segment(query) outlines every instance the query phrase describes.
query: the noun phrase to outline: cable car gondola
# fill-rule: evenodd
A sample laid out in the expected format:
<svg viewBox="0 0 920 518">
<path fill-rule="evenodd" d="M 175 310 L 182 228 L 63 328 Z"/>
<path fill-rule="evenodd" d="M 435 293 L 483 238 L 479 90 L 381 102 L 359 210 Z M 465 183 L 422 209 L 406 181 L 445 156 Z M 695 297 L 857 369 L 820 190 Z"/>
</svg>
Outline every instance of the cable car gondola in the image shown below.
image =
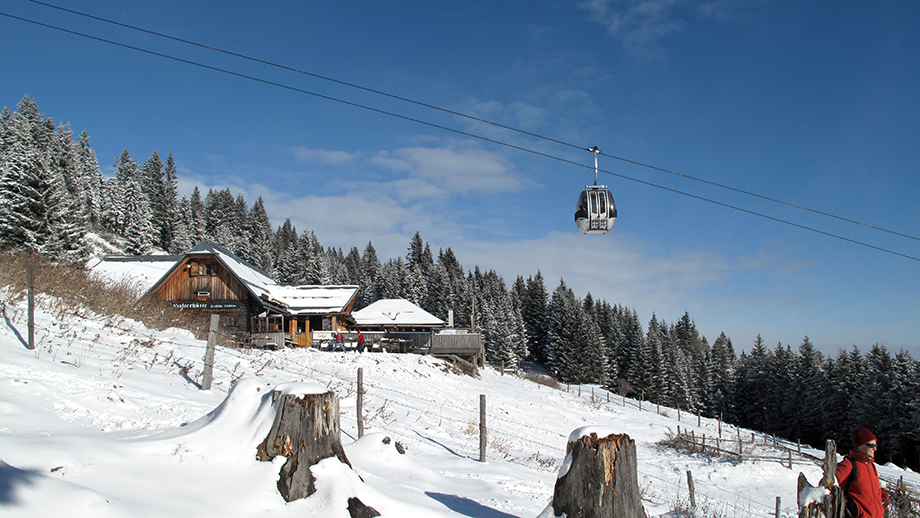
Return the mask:
<svg viewBox="0 0 920 518">
<path fill-rule="evenodd" d="M 606 234 L 613 226 L 617 215 L 617 211 L 613 197 L 604 185 L 597 185 L 597 175 L 598 171 L 597 156 L 601 151 L 595 146 L 589 149 L 595 156 L 595 178 L 594 185 L 586 186 L 584 191 L 579 196 L 575 218 L 576 225 L 582 234 Z"/>
</svg>

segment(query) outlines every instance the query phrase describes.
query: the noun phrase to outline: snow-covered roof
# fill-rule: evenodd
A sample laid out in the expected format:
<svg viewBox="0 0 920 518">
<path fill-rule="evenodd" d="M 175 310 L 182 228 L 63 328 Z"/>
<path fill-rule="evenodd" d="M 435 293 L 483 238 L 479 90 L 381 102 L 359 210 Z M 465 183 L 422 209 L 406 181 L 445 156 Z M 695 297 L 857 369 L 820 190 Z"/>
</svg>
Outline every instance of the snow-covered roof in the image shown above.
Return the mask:
<svg viewBox="0 0 920 518">
<path fill-rule="evenodd" d="M 439 326 L 443 326 L 444 322 L 409 301 L 402 299 L 381 299 L 362 309 L 354 312 L 352 316 L 358 326 Z"/>
<path fill-rule="evenodd" d="M 196 247 L 189 251 L 189 255 L 203 252 L 212 254 L 242 282 L 256 298 L 269 302 L 284 309 L 286 313 L 293 315 L 343 312 L 348 304 L 355 296 L 359 288 L 358 286 L 346 285 L 342 286 L 306 285 L 293 286 L 279 285 L 264 272 L 219 246 L 209 241 L 203 240 Z"/>
<path fill-rule="evenodd" d="M 209 240 L 202 240 L 192 249 L 180 256 L 131 256 L 109 257 L 90 268 L 115 281 L 125 279 L 137 283 L 145 291 L 150 291 L 168 278 L 179 263 L 186 258 L 204 255 L 213 256 L 243 284 L 254 298 L 269 304 L 279 311 L 292 315 L 344 312 L 360 287 L 351 285 L 322 286 L 324 285 L 280 286 L 263 271 Z"/>
<path fill-rule="evenodd" d="M 103 259 L 92 259 L 86 265 L 87 269 L 96 277 L 113 283 L 126 282 L 137 285 L 139 291 L 143 293 L 153 287 L 174 265 L 181 256 L 156 255 L 154 256 L 110 256 Z"/>
</svg>

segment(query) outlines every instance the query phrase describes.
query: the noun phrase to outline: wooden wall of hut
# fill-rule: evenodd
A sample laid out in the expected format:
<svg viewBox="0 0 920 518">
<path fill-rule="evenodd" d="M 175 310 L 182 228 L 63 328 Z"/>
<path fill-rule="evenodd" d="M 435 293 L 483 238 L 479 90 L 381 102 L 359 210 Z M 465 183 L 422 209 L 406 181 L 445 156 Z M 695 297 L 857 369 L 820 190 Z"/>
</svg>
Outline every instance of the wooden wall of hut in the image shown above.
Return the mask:
<svg viewBox="0 0 920 518">
<path fill-rule="evenodd" d="M 236 301 L 245 302 L 248 298 L 248 293 L 238 280 L 229 271 L 225 269 L 214 258 L 190 259 L 186 258 L 169 279 L 161 285 L 157 293 L 161 300 L 169 302 L 213 302 Z M 199 295 L 207 292 L 207 296 Z"/>
</svg>

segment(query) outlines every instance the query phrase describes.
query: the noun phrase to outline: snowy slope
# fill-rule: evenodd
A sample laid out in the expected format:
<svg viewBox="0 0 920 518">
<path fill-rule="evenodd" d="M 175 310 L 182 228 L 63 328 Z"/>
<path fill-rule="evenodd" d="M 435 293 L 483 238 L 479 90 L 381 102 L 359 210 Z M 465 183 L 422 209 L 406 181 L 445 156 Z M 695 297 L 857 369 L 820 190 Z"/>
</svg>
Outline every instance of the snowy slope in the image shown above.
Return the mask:
<svg viewBox="0 0 920 518">
<path fill-rule="evenodd" d="M 332 353 L 309 350 L 259 351 L 217 349 L 213 389 L 198 390 L 205 344 L 180 330 L 157 332 L 129 320 L 50 312 L 39 298 L 35 352 L 25 348 L 26 318 L 22 302 L 6 306 L 0 333 L 0 464 L 0 513 L 4 516 L 87 516 L 98 517 L 193 516 L 346 516 L 345 499 L 355 495 L 387 516 L 536 517 L 549 503 L 569 433 L 589 424 L 629 434 L 637 443 L 640 487 L 649 516 L 680 516 L 673 510 L 687 505 L 686 471 L 692 470 L 699 507 L 711 516 L 772 516 L 776 496 L 782 497 L 783 516 L 795 515 L 794 490 L 799 470 L 815 482 L 821 475 L 817 465 L 795 465 L 793 471 L 776 461 L 733 463 L 661 449 L 655 444 L 678 426 L 711 437 L 717 434 L 717 423 L 684 414 L 678 424 L 676 412 L 615 397 L 589 385 L 561 391 L 485 368 L 479 379 L 456 373 L 445 363 L 425 356 L 378 353 Z M 285 504 L 275 487 L 282 458 L 265 464 L 255 459 L 256 445 L 265 437 L 274 415 L 268 393 L 280 384 L 305 382 L 335 391 L 341 401 L 342 439 L 355 472 L 327 459 L 314 468 L 319 492 L 305 500 Z M 356 369 L 364 368 L 366 436 L 356 441 Z M 488 461 L 479 463 L 479 394 L 487 395 Z M 888 477 L 917 475 L 887 467 Z M 735 438 L 737 430 L 725 427 L 723 434 Z"/>
</svg>

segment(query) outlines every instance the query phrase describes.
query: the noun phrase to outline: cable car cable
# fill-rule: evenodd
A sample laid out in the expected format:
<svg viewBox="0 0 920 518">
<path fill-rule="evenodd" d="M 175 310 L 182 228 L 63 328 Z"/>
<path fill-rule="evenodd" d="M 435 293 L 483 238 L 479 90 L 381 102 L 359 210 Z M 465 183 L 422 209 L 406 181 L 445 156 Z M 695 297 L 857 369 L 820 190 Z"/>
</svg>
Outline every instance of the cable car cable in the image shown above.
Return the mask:
<svg viewBox="0 0 920 518">
<path fill-rule="evenodd" d="M 77 15 L 186 44 L 281 69 L 346 86 L 456 116 L 515 132 L 549 142 L 577 149 L 583 149 L 583 147 L 556 139 L 460 112 L 448 109 L 344 81 L 273 62 L 199 43 L 131 25 L 111 20 L 37 0 L 28 0 L 33 3 Z M 753 192 L 685 174 L 672 170 L 609 154 L 599 153 L 603 156 L 630 164 L 683 178 L 795 208 L 860 226 L 914 240 L 920 241 L 918 237 L 840 216 Z"/>
<path fill-rule="evenodd" d="M 590 166 L 571 160 L 497 140 L 376 108 L 283 84 L 158 52 L 110 40 L 6 13 L 0 11 L 0 15 L 13 19 L 120 47 L 245 79 L 273 86 L 389 116 L 461 135 L 580 167 L 590 168 Z M 599 171 L 627 180 L 660 189 L 774 221 L 887 253 L 920 262 L 920 258 L 898 252 L 803 225 L 685 192 L 609 171 L 599 169 Z"/>
</svg>

